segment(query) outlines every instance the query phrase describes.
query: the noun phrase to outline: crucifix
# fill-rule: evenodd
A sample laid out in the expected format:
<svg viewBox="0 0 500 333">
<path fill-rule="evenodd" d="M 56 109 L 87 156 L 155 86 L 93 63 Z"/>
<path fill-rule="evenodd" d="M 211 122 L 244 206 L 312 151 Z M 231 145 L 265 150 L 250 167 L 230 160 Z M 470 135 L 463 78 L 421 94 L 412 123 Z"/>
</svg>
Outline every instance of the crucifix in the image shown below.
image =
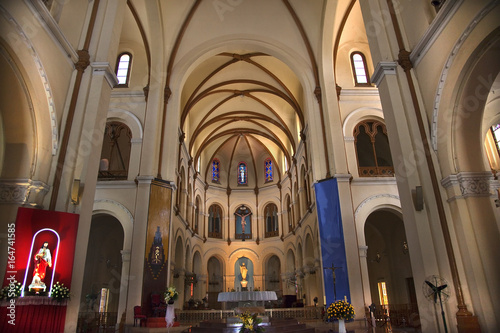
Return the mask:
<svg viewBox="0 0 500 333">
<path fill-rule="evenodd" d="M 327 267 L 323 268 L 326 269 L 332 270 L 333 281 L 334 293 L 334 298 L 335 302 L 337 300 L 336 295 L 336 277 L 335 270 L 343 267 L 335 267 L 332 261 L 332 265 L 331 267 Z"/>
</svg>

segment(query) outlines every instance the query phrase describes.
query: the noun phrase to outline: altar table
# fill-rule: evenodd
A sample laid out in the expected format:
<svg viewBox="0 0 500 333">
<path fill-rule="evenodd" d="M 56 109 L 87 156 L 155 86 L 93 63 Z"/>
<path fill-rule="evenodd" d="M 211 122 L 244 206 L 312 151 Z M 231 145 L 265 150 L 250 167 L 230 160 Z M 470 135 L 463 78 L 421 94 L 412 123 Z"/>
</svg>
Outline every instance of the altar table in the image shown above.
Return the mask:
<svg viewBox="0 0 500 333">
<path fill-rule="evenodd" d="M 252 302 L 261 301 L 268 301 L 277 300 L 276 292 L 272 291 L 243 291 L 239 292 L 222 292 L 218 294 L 218 302 L 237 302 L 254 301 Z"/>
</svg>

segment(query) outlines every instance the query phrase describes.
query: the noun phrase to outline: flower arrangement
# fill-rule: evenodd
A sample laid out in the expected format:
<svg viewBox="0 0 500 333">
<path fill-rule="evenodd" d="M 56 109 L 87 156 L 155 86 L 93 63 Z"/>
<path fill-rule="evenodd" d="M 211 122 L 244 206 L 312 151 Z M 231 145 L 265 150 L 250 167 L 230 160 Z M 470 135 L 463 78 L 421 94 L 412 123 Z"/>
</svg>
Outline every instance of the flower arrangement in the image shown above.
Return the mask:
<svg viewBox="0 0 500 333">
<path fill-rule="evenodd" d="M 355 314 L 353 306 L 346 301 L 344 300 L 340 300 L 333 303 L 331 303 L 327 310 L 327 318 L 330 322 L 336 319 L 352 320 L 354 318 Z"/>
<path fill-rule="evenodd" d="M 55 282 L 57 283 L 52 287 L 51 294 L 51 298 L 60 302 L 66 299 L 69 299 L 70 295 L 70 293 L 69 288 L 65 287 L 64 284 L 60 284 L 59 282 Z"/>
<path fill-rule="evenodd" d="M 10 283 L 2 288 L 0 291 L 0 299 L 3 299 L 8 300 L 16 298 L 20 296 L 21 292 L 21 284 L 15 280 Z"/>
<path fill-rule="evenodd" d="M 165 302 L 169 303 L 173 303 L 178 297 L 178 293 L 175 287 L 171 286 L 172 287 L 168 287 L 164 293 L 164 296 Z"/>
<path fill-rule="evenodd" d="M 240 329 L 239 333 L 256 333 L 263 332 L 264 328 L 258 325 L 262 322 L 262 319 L 258 318 L 256 314 L 251 314 L 247 312 L 245 312 L 238 315 L 238 316 L 240 320 L 241 320 L 243 324 Z"/>
</svg>

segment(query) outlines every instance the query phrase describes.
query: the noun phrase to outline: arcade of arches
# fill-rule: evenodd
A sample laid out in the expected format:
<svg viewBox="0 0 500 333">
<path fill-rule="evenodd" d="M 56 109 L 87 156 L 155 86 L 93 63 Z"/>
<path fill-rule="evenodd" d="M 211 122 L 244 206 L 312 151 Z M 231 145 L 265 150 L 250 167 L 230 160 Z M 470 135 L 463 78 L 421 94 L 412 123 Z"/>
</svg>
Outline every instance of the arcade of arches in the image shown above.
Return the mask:
<svg viewBox="0 0 500 333">
<path fill-rule="evenodd" d="M 80 214 L 71 282 L 72 296 L 67 305 L 65 331 L 75 332 L 79 313 L 97 310 L 96 293 L 103 288 L 109 289 L 108 312 L 114 312 L 129 327 L 134 322 L 133 307 L 140 304 L 151 315 L 151 296 L 172 284 L 181 292 L 174 307 L 187 310 L 197 305 L 218 310 L 217 293 L 246 289 L 276 292 L 279 300 L 266 306 L 323 306 L 329 289 L 327 250 L 342 251 L 344 260 L 338 273 L 346 277 L 348 296 L 361 322 L 369 305 L 411 309 L 424 333 L 441 331 L 443 323 L 421 289 L 429 275 L 446 279 L 450 296 L 443 308 L 450 332 L 500 330 L 500 265 L 496 256 L 500 251 L 499 181 L 496 174 L 500 168 L 500 75 L 500 6 L 498 1 L 324 0 L 73 0 L 69 1 L 7 0 L 0 3 L 0 166 L 1 252 L 7 252 L 7 225 L 14 222 L 19 206 Z M 338 211 L 327 204 L 318 189 L 334 182 Z M 339 246 L 328 243 L 323 227 L 340 223 Z M 4 277 L 7 258 L 0 255 L 0 276 Z"/>
</svg>

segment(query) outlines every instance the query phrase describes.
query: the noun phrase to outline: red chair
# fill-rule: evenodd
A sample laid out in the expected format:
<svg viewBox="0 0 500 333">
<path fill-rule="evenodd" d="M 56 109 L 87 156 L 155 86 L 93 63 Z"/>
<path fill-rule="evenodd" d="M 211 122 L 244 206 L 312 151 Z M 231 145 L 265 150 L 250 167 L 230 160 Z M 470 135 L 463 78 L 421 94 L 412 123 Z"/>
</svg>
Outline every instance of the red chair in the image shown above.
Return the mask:
<svg viewBox="0 0 500 333">
<path fill-rule="evenodd" d="M 147 319 L 146 315 L 142 314 L 142 307 L 140 306 L 135 306 L 134 309 L 134 327 L 135 327 L 138 320 L 139 320 L 140 324 L 140 327 L 142 327 L 142 323 L 144 322 L 144 326 L 146 326 L 146 319 Z"/>
<path fill-rule="evenodd" d="M 166 309 L 166 305 L 162 298 L 161 298 L 160 294 L 154 293 L 151 296 L 151 304 L 153 311 L 153 316 L 156 317 L 160 317 L 165 316 Z"/>
</svg>

